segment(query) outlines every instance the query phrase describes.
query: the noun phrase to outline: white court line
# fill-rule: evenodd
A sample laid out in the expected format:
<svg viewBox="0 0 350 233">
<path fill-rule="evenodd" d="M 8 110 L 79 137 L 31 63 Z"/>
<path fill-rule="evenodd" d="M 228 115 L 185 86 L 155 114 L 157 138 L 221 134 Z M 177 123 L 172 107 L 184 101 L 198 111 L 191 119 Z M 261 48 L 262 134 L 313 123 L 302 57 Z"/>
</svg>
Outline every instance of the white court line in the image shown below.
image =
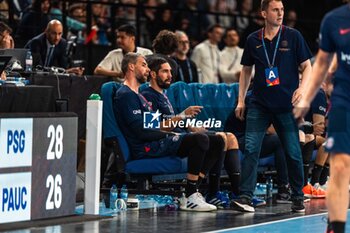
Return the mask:
<svg viewBox="0 0 350 233">
<path fill-rule="evenodd" d="M 297 219 L 307 218 L 319 216 L 323 215 L 327 215 L 328 213 L 328 212 L 326 213 L 322 213 L 310 215 L 297 217 L 290 218 L 279 220 L 263 223 L 256 224 L 244 226 L 238 227 L 229 228 L 220 230 L 211 231 L 205 232 L 208 233 L 213 233 L 226 232 L 231 231 L 244 229 L 267 225 L 277 223 L 285 222 Z"/>
</svg>

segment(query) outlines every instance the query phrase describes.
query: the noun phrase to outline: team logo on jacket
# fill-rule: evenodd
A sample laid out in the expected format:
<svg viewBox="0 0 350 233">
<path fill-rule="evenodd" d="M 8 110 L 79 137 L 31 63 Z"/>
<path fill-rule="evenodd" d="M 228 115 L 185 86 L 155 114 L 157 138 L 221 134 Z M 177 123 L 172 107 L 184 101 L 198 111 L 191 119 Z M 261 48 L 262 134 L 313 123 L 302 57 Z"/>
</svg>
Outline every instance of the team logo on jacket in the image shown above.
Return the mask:
<svg viewBox="0 0 350 233">
<path fill-rule="evenodd" d="M 158 109 L 156 112 L 144 112 L 143 119 L 143 127 L 146 129 L 159 129 L 160 127 L 160 118 L 161 114 Z"/>
</svg>

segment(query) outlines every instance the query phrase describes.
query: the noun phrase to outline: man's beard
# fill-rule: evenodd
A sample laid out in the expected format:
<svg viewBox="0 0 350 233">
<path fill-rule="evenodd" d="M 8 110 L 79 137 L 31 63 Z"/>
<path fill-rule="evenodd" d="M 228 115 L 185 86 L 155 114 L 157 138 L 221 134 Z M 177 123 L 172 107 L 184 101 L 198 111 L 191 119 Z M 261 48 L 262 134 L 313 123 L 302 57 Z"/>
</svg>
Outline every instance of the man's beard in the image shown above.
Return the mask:
<svg viewBox="0 0 350 233">
<path fill-rule="evenodd" d="M 136 80 L 137 80 L 139 84 L 141 84 L 145 83 L 147 79 L 141 74 L 137 74 L 136 76 Z"/>
<path fill-rule="evenodd" d="M 165 82 L 170 80 L 168 79 L 167 79 L 163 81 L 158 75 L 156 78 L 157 85 L 161 88 L 164 89 L 168 89 L 170 86 L 170 82 L 169 84 Z"/>
</svg>

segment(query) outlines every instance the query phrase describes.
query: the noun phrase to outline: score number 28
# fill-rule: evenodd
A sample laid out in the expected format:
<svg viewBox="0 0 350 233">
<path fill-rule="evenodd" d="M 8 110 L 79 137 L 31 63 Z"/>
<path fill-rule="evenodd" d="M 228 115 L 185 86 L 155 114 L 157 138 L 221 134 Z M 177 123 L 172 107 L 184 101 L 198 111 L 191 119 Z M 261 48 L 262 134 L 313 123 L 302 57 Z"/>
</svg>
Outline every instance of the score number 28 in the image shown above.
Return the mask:
<svg viewBox="0 0 350 233">
<path fill-rule="evenodd" d="M 62 203 L 62 188 L 61 190 L 62 182 L 62 178 L 60 174 L 55 175 L 49 174 L 46 180 L 46 188 L 50 188 L 46 202 L 46 209 L 49 210 L 55 209 L 59 209 Z M 47 133 L 47 136 L 50 140 L 49 146 L 46 154 L 47 160 L 51 160 L 60 159 L 63 153 L 63 129 L 62 125 L 57 125 L 56 129 L 53 125 L 49 125 Z"/>
</svg>

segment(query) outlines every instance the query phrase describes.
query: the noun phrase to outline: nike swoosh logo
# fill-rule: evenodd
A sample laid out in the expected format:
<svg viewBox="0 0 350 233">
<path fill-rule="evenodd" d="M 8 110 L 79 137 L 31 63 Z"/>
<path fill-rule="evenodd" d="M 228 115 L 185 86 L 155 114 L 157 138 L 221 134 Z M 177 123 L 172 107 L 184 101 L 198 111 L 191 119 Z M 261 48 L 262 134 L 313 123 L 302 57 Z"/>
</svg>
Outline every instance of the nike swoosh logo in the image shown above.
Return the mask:
<svg viewBox="0 0 350 233">
<path fill-rule="evenodd" d="M 257 45 L 256 47 L 257 49 L 263 46 L 261 45 Z"/>
<path fill-rule="evenodd" d="M 348 33 L 350 33 L 350 28 L 346 28 L 348 29 L 340 29 L 339 33 L 341 34 L 339 35 L 344 35 Z"/>
</svg>

